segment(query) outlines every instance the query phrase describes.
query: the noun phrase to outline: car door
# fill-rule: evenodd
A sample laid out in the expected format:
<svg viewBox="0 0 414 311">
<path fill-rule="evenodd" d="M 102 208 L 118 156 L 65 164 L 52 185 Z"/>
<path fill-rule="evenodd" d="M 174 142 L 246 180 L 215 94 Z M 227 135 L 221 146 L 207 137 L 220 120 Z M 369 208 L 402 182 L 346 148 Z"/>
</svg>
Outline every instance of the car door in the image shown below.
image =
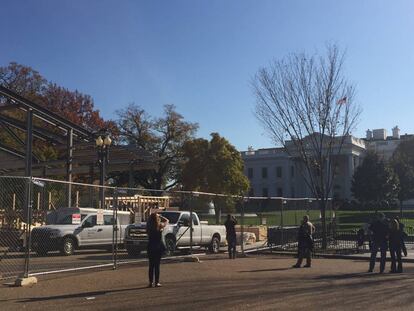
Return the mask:
<svg viewBox="0 0 414 311">
<path fill-rule="evenodd" d="M 105 244 L 112 244 L 113 236 L 113 224 L 114 220 L 113 215 L 104 215 L 104 219 L 103 230 L 102 238 L 103 238 Z M 118 241 L 119 239 L 119 231 L 118 233 Z"/>
<path fill-rule="evenodd" d="M 190 220 L 190 215 L 187 213 L 182 213 L 178 222 L 178 228 L 176 236 L 177 244 L 177 246 L 188 246 L 190 241 L 190 226 L 189 228 Z"/>
<path fill-rule="evenodd" d="M 192 239 L 193 241 L 193 245 L 195 245 L 197 246 L 202 244 L 202 229 L 198 218 L 194 213 L 193 216 L 193 235 Z"/>
<path fill-rule="evenodd" d="M 88 215 L 84 220 L 82 223 L 82 227 L 78 235 L 80 242 L 81 245 L 84 246 L 94 245 L 96 242 L 97 237 L 98 233 L 98 227 L 96 224 L 96 215 Z"/>
</svg>

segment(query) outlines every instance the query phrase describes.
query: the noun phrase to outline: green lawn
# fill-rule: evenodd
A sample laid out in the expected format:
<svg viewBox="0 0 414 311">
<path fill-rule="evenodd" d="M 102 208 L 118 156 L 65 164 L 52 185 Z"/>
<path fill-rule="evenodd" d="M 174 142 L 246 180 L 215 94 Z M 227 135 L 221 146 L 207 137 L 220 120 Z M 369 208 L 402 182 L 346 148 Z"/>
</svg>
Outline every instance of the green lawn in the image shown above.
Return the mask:
<svg viewBox="0 0 414 311">
<path fill-rule="evenodd" d="M 356 230 L 368 222 L 375 213 L 371 211 L 336 211 L 336 223 L 338 228 L 344 230 Z M 288 226 L 299 225 L 303 215 L 307 214 L 310 216 L 310 220 L 314 223 L 318 223 L 320 220 L 320 212 L 317 210 L 312 210 L 308 211 L 304 210 L 285 210 L 283 213 L 283 225 Z M 278 226 L 282 224 L 282 219 L 280 210 L 279 211 L 271 212 L 262 213 L 261 216 L 250 216 L 249 214 L 245 217 L 244 224 L 247 225 L 256 225 L 265 224 L 269 226 Z M 414 210 L 405 210 L 402 220 L 405 224 L 407 228 L 414 227 Z M 393 218 L 399 215 L 399 210 L 383 211 L 387 218 Z M 211 224 L 215 224 L 215 216 L 202 216 L 201 220 L 206 220 Z M 331 211 L 327 211 L 327 219 L 330 223 L 332 215 Z M 222 223 L 224 223 L 226 215 L 223 215 L 222 219 Z M 241 222 L 240 217 L 236 217 L 239 219 L 239 225 Z"/>
</svg>

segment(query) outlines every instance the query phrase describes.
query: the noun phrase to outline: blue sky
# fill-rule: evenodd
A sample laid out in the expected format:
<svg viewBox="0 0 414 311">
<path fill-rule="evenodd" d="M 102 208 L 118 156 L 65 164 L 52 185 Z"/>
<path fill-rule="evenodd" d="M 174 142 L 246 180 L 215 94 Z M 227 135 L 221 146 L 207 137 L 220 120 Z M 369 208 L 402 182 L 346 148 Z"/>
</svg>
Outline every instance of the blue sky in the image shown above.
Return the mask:
<svg viewBox="0 0 414 311">
<path fill-rule="evenodd" d="M 200 1 L 146 1 L 72 0 L 68 1 L 44 0 L 2 0 L 0 24 L 0 67 L 13 61 L 33 67 L 49 80 L 71 89 L 77 89 L 92 96 L 97 107 L 105 118 L 115 118 L 115 111 L 133 102 L 142 106 L 152 115 L 160 115 L 164 104 L 174 104 L 187 120 L 200 123 L 199 136 L 206 137 L 212 132 L 218 132 L 242 151 L 250 145 L 255 148 L 272 147 L 272 143 L 254 116 L 254 99 L 249 83 L 258 68 L 293 52 L 322 52 L 327 42 L 336 42 L 347 54 L 345 66 L 347 78 L 356 84 L 358 101 L 363 110 L 355 136 L 364 136 L 367 128 L 386 128 L 390 134 L 392 126 L 399 125 L 402 133 L 414 133 L 414 2 L 377 0 L 319 1 L 308 0 L 296 1 Z"/>
</svg>

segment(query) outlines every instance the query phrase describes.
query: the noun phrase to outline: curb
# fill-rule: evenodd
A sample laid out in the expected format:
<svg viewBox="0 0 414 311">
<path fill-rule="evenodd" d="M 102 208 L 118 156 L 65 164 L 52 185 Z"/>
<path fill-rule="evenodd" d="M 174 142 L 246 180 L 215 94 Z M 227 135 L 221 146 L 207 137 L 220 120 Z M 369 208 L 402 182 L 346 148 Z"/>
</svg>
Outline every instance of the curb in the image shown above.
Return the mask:
<svg viewBox="0 0 414 311">
<path fill-rule="evenodd" d="M 361 260 L 368 261 L 370 260 L 370 256 L 354 255 L 329 254 L 315 253 L 314 252 L 313 257 L 313 258 L 317 258 L 336 259 L 357 260 Z M 267 253 L 278 255 L 287 256 L 296 256 L 298 252 L 282 251 L 271 251 Z M 414 263 L 414 258 L 406 258 L 402 257 L 402 262 L 409 263 Z M 264 252 L 261 250 L 255 250 L 250 252 L 251 253 L 255 253 Z M 392 260 L 388 257 L 387 256 L 386 261 L 390 261 Z M 379 260 L 378 256 L 375 260 Z"/>
</svg>

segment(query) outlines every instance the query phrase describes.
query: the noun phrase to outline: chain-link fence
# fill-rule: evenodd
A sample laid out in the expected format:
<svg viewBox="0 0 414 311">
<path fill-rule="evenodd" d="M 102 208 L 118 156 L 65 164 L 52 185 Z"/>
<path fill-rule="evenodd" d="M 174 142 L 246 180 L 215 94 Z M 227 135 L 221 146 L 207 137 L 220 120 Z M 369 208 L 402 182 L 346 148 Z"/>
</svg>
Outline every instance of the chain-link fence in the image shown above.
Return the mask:
<svg viewBox="0 0 414 311">
<path fill-rule="evenodd" d="M 362 234 L 358 224 L 353 228 L 342 229 L 339 225 L 340 214 L 349 217 L 349 212 L 337 210 L 329 200 L 325 208 L 326 232 L 323 236 L 320 206 L 317 200 L 306 198 L 282 198 L 240 197 L 198 192 L 149 190 L 145 189 L 108 187 L 38 178 L 10 177 L 0 177 L 0 279 L 23 275 L 35 275 L 102 267 L 115 268 L 121 264 L 145 261 L 148 238 L 146 232 L 146 221 L 152 212 L 158 212 L 171 222 L 162 233 L 167 256 L 184 256 L 192 254 L 227 252 L 226 229 L 224 225 L 229 213 L 236 218 L 236 249 L 240 253 L 262 250 L 296 251 L 298 231 L 304 215 L 308 215 L 315 226 L 314 245 L 316 252 L 345 253 L 368 250 L 369 236 Z M 407 223 L 407 233 L 413 233 Z"/>
<path fill-rule="evenodd" d="M 28 195 L 29 185 L 28 180 L 24 178 L 0 178 L 0 278 L 4 279 L 25 273 L 25 260 L 26 258 L 24 250 L 26 247 L 27 219 L 26 199 Z"/>
</svg>

